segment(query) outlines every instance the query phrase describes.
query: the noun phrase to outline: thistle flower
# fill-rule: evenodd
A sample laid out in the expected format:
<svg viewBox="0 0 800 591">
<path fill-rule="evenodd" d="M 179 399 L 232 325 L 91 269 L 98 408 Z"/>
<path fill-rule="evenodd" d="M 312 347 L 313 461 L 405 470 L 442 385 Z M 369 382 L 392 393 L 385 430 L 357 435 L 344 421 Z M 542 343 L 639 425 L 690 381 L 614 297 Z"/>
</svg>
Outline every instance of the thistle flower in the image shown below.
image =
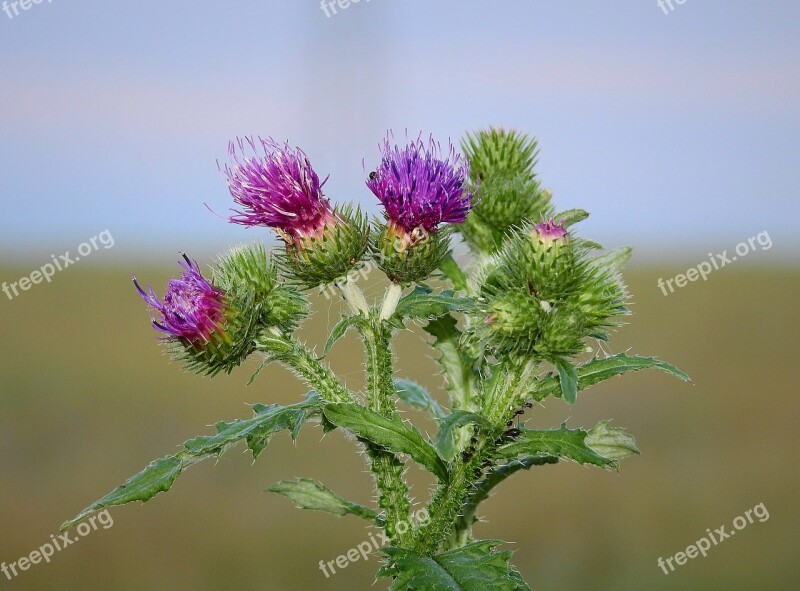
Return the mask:
<svg viewBox="0 0 800 591">
<path fill-rule="evenodd" d="M 448 153 L 443 155 L 440 145 L 431 138 L 427 143 L 420 138 L 401 148 L 391 143 L 391 135 L 384 140 L 381 163 L 371 175 L 366 184 L 384 205 L 389 222 L 409 234 L 420 228 L 432 233 L 437 231 L 441 223 L 462 223 L 472 207 L 472 194 L 466 190 L 466 183 L 469 177 L 469 165 L 450 144 Z"/>
<path fill-rule="evenodd" d="M 162 301 L 149 284 L 144 290 L 134 276 L 133 281 L 140 295 L 150 307 L 153 326 L 160 332 L 170 354 L 193 371 L 213 375 L 221 371 L 230 372 L 254 351 L 256 337 L 267 328 L 290 333 L 306 315 L 307 302 L 295 288 L 278 284 L 276 265 L 268 257 L 262 246 L 255 245 L 234 249 L 219 261 L 211 281 L 203 276 L 196 262 L 183 255 L 181 276 L 170 280 Z"/>
<path fill-rule="evenodd" d="M 247 226 L 266 226 L 274 229 L 286 242 L 286 254 L 279 262 L 288 275 L 309 288 L 335 281 L 347 275 L 361 260 L 367 248 L 369 232 L 368 223 L 358 210 L 334 210 L 322 190 L 327 178 L 321 182 L 305 153 L 299 148 L 292 149 L 287 143 L 281 144 L 270 138 L 244 138 L 230 143 L 229 150 L 232 162 L 223 169 L 229 190 L 235 201 L 243 209 L 235 211 L 228 221 Z"/>
<path fill-rule="evenodd" d="M 443 154 L 440 145 L 431 138 L 427 143 L 419 137 L 402 148 L 393 144 L 391 134 L 384 140 L 381 150 L 381 162 L 375 171 L 370 173 L 367 185 L 384 205 L 387 223 L 379 227 L 373 248 L 382 269 L 393 282 L 404 284 L 425 279 L 437 268 L 449 250 L 450 231 L 440 232 L 440 225 L 444 223 L 457 224 L 465 220 L 473 205 L 473 195 L 467 188 L 469 176 L 469 165 L 450 144 L 448 153 Z"/>
<path fill-rule="evenodd" d="M 274 228 L 287 242 L 299 245 L 305 237 L 320 237 L 326 226 L 333 223 L 335 218 L 329 202 L 323 195 L 322 187 L 327 179 L 321 182 L 305 153 L 299 148 L 292 149 L 287 143 L 281 144 L 270 138 L 259 138 L 239 138 L 229 144 L 229 153 L 233 163 L 225 166 L 223 170 L 230 193 L 242 210 L 233 210 L 236 215 L 229 217 L 230 222 L 248 226 L 264 226 Z"/>
<path fill-rule="evenodd" d="M 221 290 L 216 288 L 204 278 L 196 262 L 191 260 L 184 254 L 184 261 L 179 263 L 184 270 L 180 278 L 170 280 L 163 301 L 158 298 L 151 286 L 145 291 L 134 276 L 133 281 L 136 288 L 144 300 L 151 308 L 151 317 L 154 328 L 170 337 L 175 337 L 191 343 L 200 342 L 209 342 L 215 334 L 222 333 L 226 310 L 225 295 Z M 156 319 L 152 313 L 157 313 L 160 317 Z"/>
</svg>

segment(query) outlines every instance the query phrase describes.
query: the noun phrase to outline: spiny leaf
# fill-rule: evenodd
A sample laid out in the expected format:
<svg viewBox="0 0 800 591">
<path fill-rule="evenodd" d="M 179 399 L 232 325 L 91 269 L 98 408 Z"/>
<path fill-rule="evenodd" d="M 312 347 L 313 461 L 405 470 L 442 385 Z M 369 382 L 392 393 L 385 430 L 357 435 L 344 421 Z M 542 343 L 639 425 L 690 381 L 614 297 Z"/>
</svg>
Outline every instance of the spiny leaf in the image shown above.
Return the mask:
<svg viewBox="0 0 800 591">
<path fill-rule="evenodd" d="M 429 412 L 437 418 L 444 418 L 446 414 L 439 405 L 423 387 L 415 382 L 405 379 L 396 379 L 394 382 L 397 394 L 402 401 L 415 408 Z"/>
<path fill-rule="evenodd" d="M 185 442 L 184 447 L 193 456 L 218 455 L 227 447 L 244 439 L 255 458 L 259 456 L 273 434 L 285 429 L 292 431 L 293 437 L 296 437 L 296 428 L 306 420 L 309 412 L 318 411 L 322 403 L 317 395 L 311 394 L 306 401 L 289 406 L 256 404 L 252 407 L 256 415 L 250 419 L 236 420 L 229 423 L 221 422 L 216 424 L 217 434 L 210 436 L 200 436 Z"/>
<path fill-rule="evenodd" d="M 551 456 L 572 460 L 582 464 L 590 464 L 602 467 L 616 468 L 618 463 L 614 460 L 601 455 L 586 443 L 587 431 L 579 429 L 568 429 L 564 424 L 560 429 L 552 430 L 536 430 L 522 429 L 520 435 L 512 442 L 502 446 L 498 450 L 498 454 L 505 459 L 512 460 L 520 456 L 530 456 L 534 457 Z"/>
<path fill-rule="evenodd" d="M 354 503 L 340 497 L 319 482 L 310 479 L 283 480 L 271 486 L 268 490 L 286 497 L 296 506 L 301 509 L 323 511 L 341 516 L 350 514 L 358 516 L 373 522 L 377 521 L 379 517 L 375 511 L 360 504 Z"/>
<path fill-rule="evenodd" d="M 565 401 L 569 404 L 573 404 L 576 402 L 578 389 L 578 376 L 575 367 L 570 363 L 562 358 L 557 358 L 552 361 L 559 373 L 559 383 L 562 395 Z"/>
<path fill-rule="evenodd" d="M 466 291 L 468 287 L 468 278 L 466 274 L 461 268 L 453 256 L 451 251 L 443 260 L 440 264 L 439 267 L 445 277 L 449 279 L 452 283 L 454 288 L 459 291 Z"/>
<path fill-rule="evenodd" d="M 559 213 L 553 216 L 554 220 L 565 227 L 568 227 L 588 218 L 590 214 L 586 211 L 581 209 L 571 209 Z"/>
<path fill-rule="evenodd" d="M 234 421 L 230 423 L 221 422 L 216 425 L 217 435 L 197 437 L 185 442 L 183 450 L 172 456 L 166 456 L 154 462 L 112 491 L 83 510 L 74 518 L 61 525 L 62 531 L 69 529 L 94 513 L 108 507 L 121 505 L 136 501 L 146 502 L 159 493 L 169 490 L 176 479 L 186 468 L 209 457 L 216 457 L 240 441 L 245 440 L 255 459 L 263 451 L 272 435 L 285 428 L 291 431 L 294 439 L 297 435 L 299 426 L 311 415 L 318 411 L 322 403 L 317 395 L 311 395 L 306 401 L 285 407 L 277 405 L 253 405 L 255 416 L 250 419 Z"/>
<path fill-rule="evenodd" d="M 380 570 L 378 576 L 385 578 L 395 578 L 390 591 L 530 591 L 529 587 L 522 579 L 519 573 L 509 562 L 511 551 L 496 552 L 495 548 L 503 542 L 497 540 L 481 540 L 469 544 L 463 547 L 430 557 L 405 549 L 393 547 L 384 548 L 383 552 L 389 557 L 388 565 Z"/>
<path fill-rule="evenodd" d="M 622 247 L 599 256 L 591 260 L 591 264 L 611 271 L 620 271 L 631 257 L 633 251 L 631 247 Z"/>
<path fill-rule="evenodd" d="M 618 375 L 629 372 L 652 368 L 659 369 L 684 381 L 691 382 L 689 376 L 672 365 L 663 361 L 651 357 L 631 356 L 624 353 L 603 358 L 597 357 L 576 368 L 579 391 Z M 531 390 L 531 396 L 536 400 L 542 400 L 550 396 L 560 397 L 561 393 L 560 380 L 551 374 L 536 381 Z"/>
<path fill-rule="evenodd" d="M 455 409 L 463 409 L 469 407 L 474 386 L 474 379 L 469 358 L 460 346 L 461 331 L 457 328 L 455 318 L 449 314 L 430 321 L 423 329 L 434 337 L 433 346 L 441 354 L 437 360 L 445 380 L 445 384 L 451 399 L 451 407 Z"/>
<path fill-rule="evenodd" d="M 346 334 L 350 327 L 356 323 L 356 319 L 351 316 L 343 316 L 340 320 L 332 329 L 324 347 L 322 356 L 325 357 L 337 341 Z"/>
<path fill-rule="evenodd" d="M 445 290 L 435 294 L 430 286 L 422 285 L 417 285 L 412 292 L 402 297 L 397 306 L 393 319 L 401 324 L 404 319 L 428 319 L 440 317 L 455 311 L 466 311 L 474 308 L 474 302 L 470 299 L 456 296 L 454 290 Z"/>
<path fill-rule="evenodd" d="M 520 470 L 528 470 L 532 467 L 559 463 L 559 458 L 555 456 L 527 456 L 493 468 L 486 476 L 476 483 L 464 506 L 456 524 L 456 531 L 469 530 L 474 520 L 474 516 L 478 506 L 489 497 L 494 488 Z"/>
<path fill-rule="evenodd" d="M 247 386 L 251 386 L 261 373 L 272 361 L 272 360 L 269 356 L 265 356 L 262 362 L 259 366 L 254 372 L 248 380 Z"/>
<path fill-rule="evenodd" d="M 330 422 L 339 427 L 349 429 L 359 437 L 387 450 L 396 453 L 404 453 L 425 467 L 443 481 L 447 481 L 449 477 L 447 466 L 433 446 L 426 441 L 416 429 L 409 429 L 400 418 L 390 419 L 357 404 L 339 403 L 327 405 L 323 411 L 325 416 Z"/>
<path fill-rule="evenodd" d="M 455 456 L 455 442 L 458 428 L 466 425 L 473 424 L 488 428 L 491 428 L 484 417 L 478 414 L 462 410 L 456 410 L 442 420 L 441 419 L 436 441 L 436 447 L 443 458 L 449 461 Z"/>
<path fill-rule="evenodd" d="M 108 507 L 121 505 L 136 501 L 145 502 L 161 492 L 165 492 L 170 489 L 178 475 L 192 463 L 190 455 L 185 452 L 181 452 L 173 456 L 167 456 L 154 461 L 143 470 L 129 479 L 124 483 L 85 509 L 73 519 L 62 524 L 61 531 L 66 531 L 94 513 Z"/>
</svg>

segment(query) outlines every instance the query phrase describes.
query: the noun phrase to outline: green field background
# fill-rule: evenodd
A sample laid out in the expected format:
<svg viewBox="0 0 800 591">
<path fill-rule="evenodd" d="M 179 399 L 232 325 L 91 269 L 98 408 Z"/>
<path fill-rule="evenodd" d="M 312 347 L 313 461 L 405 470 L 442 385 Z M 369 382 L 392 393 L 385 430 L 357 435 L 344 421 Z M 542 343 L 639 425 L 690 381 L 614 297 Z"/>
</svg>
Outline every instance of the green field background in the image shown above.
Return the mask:
<svg viewBox="0 0 800 591">
<path fill-rule="evenodd" d="M 634 317 L 612 339 L 609 350 L 655 355 L 678 365 L 694 377 L 692 386 L 656 372 L 617 378 L 583 393 L 574 408 L 552 399 L 536 410 L 530 425 L 548 429 L 568 418 L 570 426 L 589 426 L 606 417 L 635 434 L 643 455 L 625 460 L 619 474 L 571 464 L 541 467 L 507 482 L 485 505 L 477 536 L 509 540 L 514 562 L 536 591 L 791 590 L 800 588 L 797 539 L 800 522 L 798 342 L 800 273 L 797 269 L 741 266 L 720 271 L 665 298 L 655 282 L 686 270 L 677 266 L 635 267 L 626 275 L 632 289 Z M 175 451 L 187 438 L 212 432 L 212 423 L 250 415 L 246 403 L 291 403 L 307 393 L 287 371 L 273 365 L 247 388 L 254 363 L 214 380 L 187 374 L 163 354 L 149 326 L 146 309 L 130 285 L 130 268 L 102 268 L 86 264 L 58 274 L 51 285 L 38 285 L 10 302 L 0 295 L 0 559 L 11 563 L 50 540 L 60 523 L 156 458 Z M 373 583 L 379 558 L 356 562 L 327 580 L 317 566 L 370 539 L 366 521 L 295 510 L 287 500 L 264 491 L 280 478 L 314 477 L 354 502 L 371 503 L 370 476 L 353 442 L 335 432 L 324 437 L 318 425 L 308 425 L 294 445 L 286 434 L 277 436 L 256 463 L 238 447 L 216 461 L 201 462 L 178 479 L 172 491 L 145 504 L 112 509 L 114 526 L 95 532 L 11 581 L 0 575 L 0 589 L 87 591 L 173 590 L 178 591 L 280 591 L 385 589 L 385 582 Z M 761 502 L 771 515 L 665 577 L 655 561 L 678 551 Z M 427 347 L 420 346 L 419 331 L 405 331 L 397 337 L 398 377 L 412 377 L 438 392 L 441 381 Z M 361 388 L 361 349 L 352 334 L 337 344 L 329 359 L 351 387 Z M 340 305 L 315 296 L 315 314 L 301 336 L 320 350 Z M 137 274 L 160 289 L 172 269 L 136 268 Z M 426 500 L 432 481 L 411 468 L 416 501 Z M 4 267 L 0 277 L 11 280 L 31 272 L 26 266 Z M 416 413 L 408 412 L 430 434 L 433 426 Z M 368 293 L 377 297 L 383 286 L 370 283 Z"/>
</svg>

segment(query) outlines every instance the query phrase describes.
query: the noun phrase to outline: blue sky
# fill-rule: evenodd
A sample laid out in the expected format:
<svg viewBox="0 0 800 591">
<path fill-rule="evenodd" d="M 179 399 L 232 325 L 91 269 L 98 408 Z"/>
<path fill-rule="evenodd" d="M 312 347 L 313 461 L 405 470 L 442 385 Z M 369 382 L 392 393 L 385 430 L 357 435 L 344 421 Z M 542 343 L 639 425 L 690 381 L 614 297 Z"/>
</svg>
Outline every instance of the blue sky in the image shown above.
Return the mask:
<svg viewBox="0 0 800 591">
<path fill-rule="evenodd" d="M 207 253 L 235 242 L 268 235 L 230 225 L 207 211 L 204 202 L 223 215 L 231 204 L 215 162 L 225 158 L 228 139 L 241 134 L 268 134 L 304 147 L 321 175 L 331 174 L 326 190 L 335 201 L 355 200 L 375 212 L 374 199 L 363 184 L 362 159 L 374 163 L 379 141 L 387 128 L 429 132 L 444 140 L 490 124 L 519 128 L 540 138 L 540 174 L 562 209 L 580 206 L 593 212 L 582 232 L 607 245 L 633 244 L 645 257 L 700 256 L 723 250 L 766 229 L 776 244 L 764 257 L 795 261 L 800 241 L 794 228 L 800 218 L 800 4 L 790 1 L 736 2 L 689 0 L 665 15 L 654 0 L 544 2 L 529 0 L 486 1 L 362 0 L 328 19 L 317 0 L 132 2 L 47 0 L 10 19 L 0 11 L 0 77 L 2 88 L 0 159 L 0 242 L 5 257 L 41 258 L 66 250 L 107 228 L 116 237 L 115 256 L 173 258 L 179 249 Z"/>
</svg>

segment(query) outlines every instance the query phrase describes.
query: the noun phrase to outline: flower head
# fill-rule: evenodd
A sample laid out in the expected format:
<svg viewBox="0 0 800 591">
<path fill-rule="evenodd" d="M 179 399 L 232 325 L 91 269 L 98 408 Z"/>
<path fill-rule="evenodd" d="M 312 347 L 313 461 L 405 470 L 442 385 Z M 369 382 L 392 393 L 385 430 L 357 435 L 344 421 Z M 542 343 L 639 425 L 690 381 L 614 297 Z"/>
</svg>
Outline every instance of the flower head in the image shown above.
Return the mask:
<svg viewBox="0 0 800 591">
<path fill-rule="evenodd" d="M 466 184 L 469 178 L 469 164 L 457 153 L 451 144 L 448 153 L 443 156 L 440 145 L 431 138 L 425 143 L 420 137 L 402 148 L 393 144 L 391 133 L 385 140 L 381 149 L 382 155 L 381 163 L 371 175 L 366 184 L 384 205 L 389 222 L 408 234 L 421 227 L 428 232 L 436 232 L 440 223 L 462 223 L 472 207 L 472 194 L 467 191 Z"/>
<path fill-rule="evenodd" d="M 329 202 L 323 195 L 322 188 L 324 184 L 313 169 L 306 154 L 299 148 L 292 149 L 287 143 L 281 144 L 270 138 L 259 138 L 238 139 L 229 145 L 229 152 L 232 162 L 223 169 L 227 184 L 234 201 L 243 209 L 233 210 L 236 215 L 229 217 L 230 222 L 250 226 L 266 226 L 276 229 L 287 242 L 299 243 L 306 236 L 320 236 L 326 226 L 335 219 Z"/>
<path fill-rule="evenodd" d="M 213 334 L 222 332 L 226 308 L 224 292 L 210 284 L 202 275 L 196 262 L 183 255 L 184 261 L 180 263 L 184 270 L 180 278 L 170 280 L 163 301 L 159 299 L 152 288 L 148 284 L 148 292 L 142 289 L 134 276 L 134 284 L 142 297 L 151 308 L 151 316 L 156 311 L 161 318 L 152 317 L 153 326 L 162 333 L 190 342 L 209 342 Z"/>
<path fill-rule="evenodd" d="M 566 229 L 561 223 L 556 223 L 552 218 L 550 220 L 541 223 L 534 226 L 531 235 L 539 240 L 545 245 L 549 245 L 558 242 L 567 242 L 569 239 L 569 235 Z"/>
</svg>

